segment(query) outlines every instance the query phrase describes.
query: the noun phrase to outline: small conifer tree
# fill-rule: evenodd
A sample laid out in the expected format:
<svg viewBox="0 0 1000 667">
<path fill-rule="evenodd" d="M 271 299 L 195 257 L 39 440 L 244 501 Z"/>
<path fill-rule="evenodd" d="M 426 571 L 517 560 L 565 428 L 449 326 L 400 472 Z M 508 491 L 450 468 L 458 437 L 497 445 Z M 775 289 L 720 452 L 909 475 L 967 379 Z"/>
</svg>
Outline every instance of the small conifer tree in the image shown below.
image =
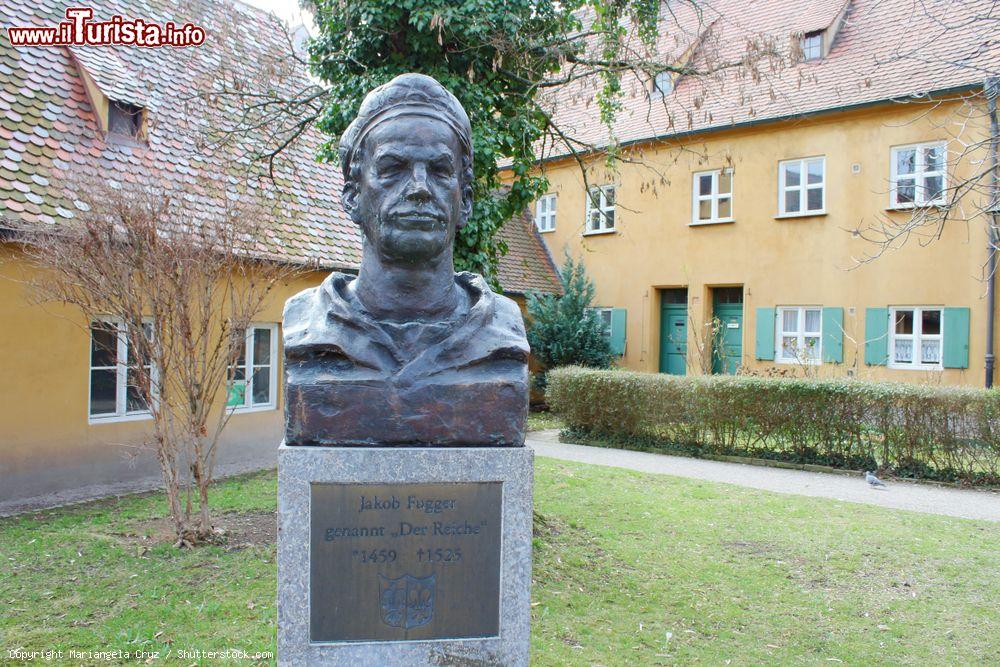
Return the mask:
<svg viewBox="0 0 1000 667">
<path fill-rule="evenodd" d="M 536 388 L 545 390 L 545 371 L 559 366 L 572 365 L 601 368 L 608 368 L 611 364 L 612 354 L 609 341 L 604 332 L 603 324 L 595 311 L 590 310 L 596 288 L 587 275 L 583 263 L 573 259 L 567 252 L 560 273 L 563 295 L 527 293 L 527 337 L 533 356 L 543 365 L 543 371 L 535 376 Z"/>
</svg>

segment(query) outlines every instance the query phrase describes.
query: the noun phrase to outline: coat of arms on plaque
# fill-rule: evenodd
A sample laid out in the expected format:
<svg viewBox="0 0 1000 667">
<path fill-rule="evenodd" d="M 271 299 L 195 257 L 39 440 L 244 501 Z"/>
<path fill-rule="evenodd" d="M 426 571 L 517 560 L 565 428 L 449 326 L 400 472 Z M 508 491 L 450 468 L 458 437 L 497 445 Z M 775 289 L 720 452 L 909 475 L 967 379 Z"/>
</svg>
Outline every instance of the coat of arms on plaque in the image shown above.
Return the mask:
<svg viewBox="0 0 1000 667">
<path fill-rule="evenodd" d="M 433 617 L 435 590 L 435 574 L 422 578 L 417 578 L 407 574 L 392 580 L 379 574 L 380 584 L 380 612 L 382 622 L 389 626 L 410 629 L 424 625 L 431 621 Z"/>
</svg>

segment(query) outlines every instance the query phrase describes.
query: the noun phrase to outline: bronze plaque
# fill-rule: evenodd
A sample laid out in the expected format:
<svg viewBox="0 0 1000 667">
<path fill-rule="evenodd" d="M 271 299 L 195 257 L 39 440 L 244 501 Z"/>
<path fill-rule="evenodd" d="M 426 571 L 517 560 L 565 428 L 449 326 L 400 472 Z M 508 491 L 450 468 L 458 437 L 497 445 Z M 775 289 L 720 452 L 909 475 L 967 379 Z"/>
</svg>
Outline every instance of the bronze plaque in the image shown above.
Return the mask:
<svg viewBox="0 0 1000 667">
<path fill-rule="evenodd" d="M 379 641 L 498 637 L 499 623 L 502 483 L 495 482 L 427 484 L 345 484 L 313 483 L 311 489 L 310 640 L 314 642 Z"/>
</svg>

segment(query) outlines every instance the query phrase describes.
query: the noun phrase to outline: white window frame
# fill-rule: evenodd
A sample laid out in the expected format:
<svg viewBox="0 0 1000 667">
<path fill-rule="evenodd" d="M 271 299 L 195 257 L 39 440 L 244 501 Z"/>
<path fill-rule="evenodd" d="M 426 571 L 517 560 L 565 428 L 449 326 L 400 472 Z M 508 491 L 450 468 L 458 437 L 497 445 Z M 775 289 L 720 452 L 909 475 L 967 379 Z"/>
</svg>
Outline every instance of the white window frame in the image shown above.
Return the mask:
<svg viewBox="0 0 1000 667">
<path fill-rule="evenodd" d="M 827 214 L 826 207 L 827 200 L 825 168 L 825 156 L 813 156 L 813 157 L 784 160 L 779 162 L 779 172 L 778 205 L 779 217 L 801 217 L 823 215 Z M 798 186 L 787 186 L 786 181 L 786 165 L 795 164 L 799 164 L 800 182 Z M 822 194 L 823 207 L 813 210 L 807 208 L 809 190 L 820 190 Z M 818 162 L 821 166 L 821 179 L 819 183 L 808 184 L 808 165 Z M 798 191 L 799 211 L 786 211 L 786 193 L 791 191 Z"/>
<path fill-rule="evenodd" d="M 609 307 L 589 307 L 585 310 L 595 313 L 601 321 L 604 327 L 602 332 L 606 340 L 610 343 L 612 334 L 613 320 L 613 308 Z"/>
<path fill-rule="evenodd" d="M 536 227 L 540 233 L 545 233 L 555 231 L 556 219 L 556 206 L 557 196 L 553 193 L 541 196 L 536 202 L 535 221 Z"/>
<path fill-rule="evenodd" d="M 734 201 L 735 175 L 732 168 L 695 172 L 693 176 L 692 195 L 692 219 L 690 226 L 731 223 L 735 221 Z M 711 175 L 712 179 L 711 186 L 711 192 L 707 195 L 700 194 L 699 186 L 701 176 Z M 699 219 L 700 201 L 711 201 L 711 218 L 706 220 Z M 727 194 L 719 192 L 719 176 L 723 173 L 727 173 L 730 177 L 730 190 Z M 730 203 L 730 216 L 723 218 L 719 218 L 719 200 L 728 199 Z"/>
<path fill-rule="evenodd" d="M 617 217 L 615 213 L 617 198 L 616 187 L 614 183 L 590 188 L 586 197 L 587 202 L 586 209 L 585 230 L 584 235 L 590 235 L 611 233 L 616 231 Z M 599 210 L 601 214 L 598 218 L 599 224 L 596 228 L 591 226 L 592 213 Z M 607 201 L 609 191 L 614 198 L 614 202 L 609 205 Z M 598 199 L 598 208 L 594 207 L 594 198 Z M 608 214 L 611 213 L 610 226 Z"/>
<path fill-rule="evenodd" d="M 775 363 L 811 365 L 822 365 L 822 344 L 823 340 L 822 321 L 822 306 L 780 306 L 776 308 L 775 337 Z M 788 357 L 784 355 L 783 339 L 787 336 L 795 336 L 797 350 L 806 350 L 805 337 L 814 337 L 818 339 L 817 347 L 808 354 L 794 357 Z M 819 329 L 815 331 L 805 331 L 806 311 L 819 311 Z M 784 331 L 784 312 L 796 311 L 797 326 L 795 331 Z"/>
<path fill-rule="evenodd" d="M 948 185 L 947 170 L 948 166 L 947 141 L 941 140 L 923 142 L 892 147 L 890 153 L 890 176 L 889 209 L 906 209 L 942 205 L 947 203 L 947 191 Z M 915 150 L 914 173 L 899 175 L 898 170 L 898 154 L 908 150 Z M 926 199 L 923 183 L 927 177 L 941 176 L 941 190 L 939 195 L 936 199 L 930 200 Z M 913 180 L 914 194 L 914 202 L 898 202 L 898 184 L 901 179 Z M 941 151 L 941 170 L 927 170 L 924 155 L 925 149 L 937 149 Z"/>
<path fill-rule="evenodd" d="M 675 84 L 672 71 L 660 71 L 653 76 L 651 96 L 655 98 L 659 97 L 661 98 L 669 95 L 673 92 Z M 661 83 L 664 82 L 668 85 L 665 91 Z"/>
<path fill-rule="evenodd" d="M 898 306 L 889 308 L 889 332 L 888 367 L 893 369 L 906 370 L 943 370 L 943 365 L 945 332 L 944 327 L 944 306 Z M 922 317 L 923 311 L 939 311 L 940 329 L 940 334 L 922 334 Z M 939 344 L 939 361 L 935 363 L 926 363 L 919 361 L 922 357 L 921 349 L 923 340 L 937 340 Z M 899 311 L 913 311 L 913 334 L 896 334 L 896 316 Z M 896 361 L 895 349 L 897 340 L 912 340 L 911 356 L 914 361 L 909 363 Z"/>
<path fill-rule="evenodd" d="M 226 388 L 226 408 L 236 413 L 242 413 L 273 410 L 277 408 L 278 384 L 278 325 L 274 323 L 252 323 L 247 328 L 244 338 L 244 362 L 243 366 L 245 379 L 244 404 L 232 406 L 228 405 L 229 387 Z M 270 331 L 269 397 L 268 403 L 253 403 L 253 372 L 256 367 L 264 364 L 257 364 L 254 358 L 253 333 L 257 329 L 266 329 Z"/>
<path fill-rule="evenodd" d="M 88 424 L 99 424 L 152 419 L 152 412 L 148 409 L 127 411 L 128 361 L 128 337 L 125 330 L 124 322 L 121 318 L 109 317 L 102 317 L 94 320 L 90 324 L 88 340 L 88 373 L 86 405 Z M 116 331 L 115 396 L 115 412 L 109 413 L 91 414 L 93 370 L 111 370 L 110 366 L 93 366 L 93 349 L 94 345 L 93 334 L 94 325 L 99 323 L 114 326 Z M 157 397 L 158 375 L 156 366 L 150 362 L 151 399 L 155 401 Z M 152 318 L 143 318 L 142 323 L 152 325 Z"/>
<path fill-rule="evenodd" d="M 817 31 L 801 35 L 800 46 L 803 61 L 813 61 L 822 59 L 824 48 L 824 31 Z M 816 43 L 807 45 L 809 40 L 816 40 Z M 809 55 L 814 49 L 815 55 Z"/>
</svg>

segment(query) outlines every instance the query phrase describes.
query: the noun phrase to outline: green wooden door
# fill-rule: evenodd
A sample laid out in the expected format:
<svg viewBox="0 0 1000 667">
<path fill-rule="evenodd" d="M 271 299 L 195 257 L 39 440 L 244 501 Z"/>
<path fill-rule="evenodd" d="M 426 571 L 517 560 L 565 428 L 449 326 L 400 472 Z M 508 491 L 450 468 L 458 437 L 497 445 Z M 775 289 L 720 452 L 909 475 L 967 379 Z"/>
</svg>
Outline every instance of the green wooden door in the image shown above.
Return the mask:
<svg viewBox="0 0 1000 667">
<path fill-rule="evenodd" d="M 676 375 L 686 375 L 687 345 L 687 302 L 686 289 L 671 289 L 661 291 L 660 361 L 659 368 L 660 372 Z"/>
<path fill-rule="evenodd" d="M 713 339 L 713 374 L 735 374 L 742 363 L 743 317 L 743 296 L 741 287 L 713 288 L 713 318 L 718 319 L 721 328 Z"/>
</svg>

